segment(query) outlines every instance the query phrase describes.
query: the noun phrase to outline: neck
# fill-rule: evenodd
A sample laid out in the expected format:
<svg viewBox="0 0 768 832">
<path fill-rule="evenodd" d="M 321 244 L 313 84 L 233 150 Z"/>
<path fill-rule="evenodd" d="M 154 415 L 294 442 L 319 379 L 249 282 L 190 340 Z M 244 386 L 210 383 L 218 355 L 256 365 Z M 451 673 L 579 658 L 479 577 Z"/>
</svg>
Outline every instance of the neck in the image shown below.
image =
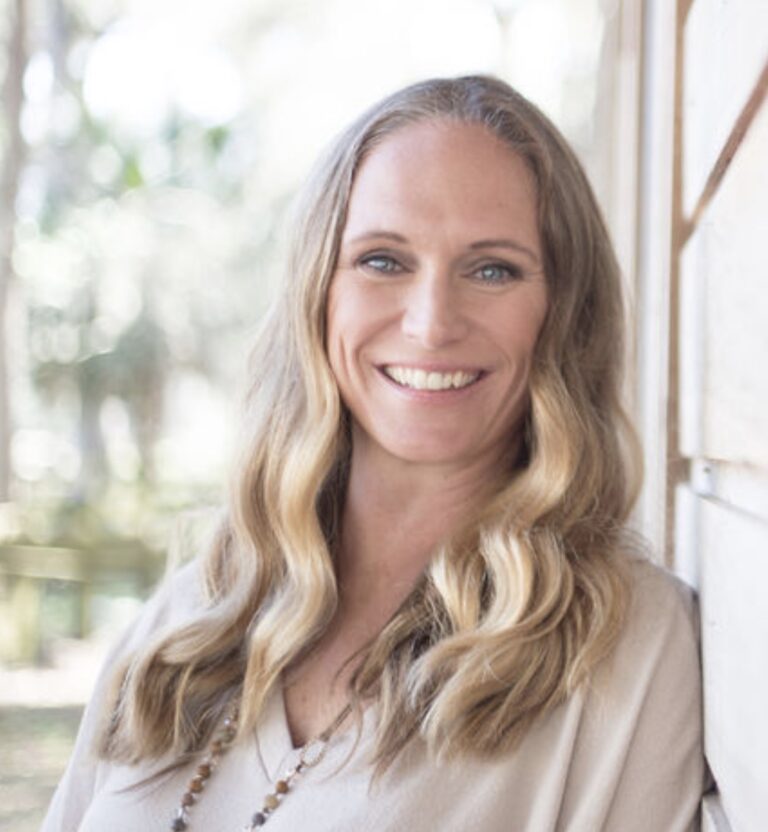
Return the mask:
<svg viewBox="0 0 768 832">
<path fill-rule="evenodd" d="M 471 465 L 433 466 L 410 463 L 391 457 L 369 442 L 353 440 L 353 450 L 341 531 L 341 545 L 337 563 L 342 606 L 373 604 L 378 599 L 392 611 L 409 593 L 426 567 L 436 547 L 466 523 L 493 487 L 496 472 L 487 460 L 474 460 Z"/>
</svg>

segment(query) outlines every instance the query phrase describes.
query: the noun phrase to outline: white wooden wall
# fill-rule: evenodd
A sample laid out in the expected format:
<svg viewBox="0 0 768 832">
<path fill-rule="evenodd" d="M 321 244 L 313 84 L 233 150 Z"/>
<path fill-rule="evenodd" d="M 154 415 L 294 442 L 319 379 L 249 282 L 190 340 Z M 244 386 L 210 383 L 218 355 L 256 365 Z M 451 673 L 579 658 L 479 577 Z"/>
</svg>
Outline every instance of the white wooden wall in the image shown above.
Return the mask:
<svg viewBox="0 0 768 832">
<path fill-rule="evenodd" d="M 648 481 L 637 521 L 663 559 L 699 589 L 701 609 L 706 751 L 719 791 L 705 800 L 704 830 L 739 832 L 768 831 L 768 102 L 768 0 L 624 0 L 624 17 L 642 11 L 641 82 L 638 98 L 638 182 L 634 207 L 638 229 L 634 259 L 627 266 L 634 279 L 637 349 L 635 382 L 636 412 L 645 444 Z"/>
<path fill-rule="evenodd" d="M 699 586 L 702 617 L 706 752 L 719 789 L 719 797 L 706 800 L 705 829 L 768 830 L 768 107 L 765 102 L 768 79 L 768 2 L 764 0 L 695 0 L 686 14 L 679 42 L 682 49 L 681 144 L 681 228 L 679 252 L 679 454 L 690 463 L 688 475 L 676 485 L 675 562 Z"/>
</svg>

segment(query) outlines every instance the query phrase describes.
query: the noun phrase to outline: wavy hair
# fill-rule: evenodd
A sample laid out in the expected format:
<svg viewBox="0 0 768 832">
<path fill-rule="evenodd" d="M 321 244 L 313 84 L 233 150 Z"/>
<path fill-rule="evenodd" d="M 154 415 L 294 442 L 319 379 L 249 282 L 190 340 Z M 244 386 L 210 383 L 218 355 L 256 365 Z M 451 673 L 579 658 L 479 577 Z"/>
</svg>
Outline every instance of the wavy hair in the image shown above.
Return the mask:
<svg viewBox="0 0 768 832">
<path fill-rule="evenodd" d="M 243 438 L 226 516 L 205 560 L 206 605 L 196 617 L 129 657 L 119 671 L 100 750 L 109 758 L 133 761 L 171 752 L 180 759 L 203 746 L 231 699 L 240 703 L 240 731 L 248 735 L 284 671 L 315 644 L 335 614 L 338 598 L 334 562 L 351 450 L 349 417 L 330 369 L 325 346 L 326 305 L 355 174 L 363 159 L 393 132 L 418 122 L 443 120 L 482 125 L 520 155 L 535 177 L 549 307 L 534 354 L 524 448 L 517 463 L 470 524 L 438 547 L 420 581 L 376 638 L 360 652 L 349 690 L 359 716 L 364 703 L 374 699 L 379 707 L 374 762 L 382 772 L 417 734 L 436 757 L 494 753 L 514 747 L 534 720 L 568 697 L 615 644 L 627 599 L 625 522 L 641 480 L 636 441 L 621 406 L 624 319 L 619 270 L 600 211 L 579 162 L 556 128 L 537 108 L 501 80 L 483 76 L 428 80 L 396 92 L 367 111 L 341 135 L 315 170 L 304 192 L 294 224 L 283 290 L 261 330 L 252 358 L 252 384 L 246 398 Z"/>
</svg>

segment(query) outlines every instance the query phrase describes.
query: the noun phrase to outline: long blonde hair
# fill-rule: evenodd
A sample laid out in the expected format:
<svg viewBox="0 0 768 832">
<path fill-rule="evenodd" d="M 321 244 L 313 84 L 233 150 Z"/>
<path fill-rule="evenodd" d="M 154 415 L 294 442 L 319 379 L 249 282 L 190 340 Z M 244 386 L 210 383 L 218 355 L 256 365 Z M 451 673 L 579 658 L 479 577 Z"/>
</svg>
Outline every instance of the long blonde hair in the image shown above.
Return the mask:
<svg viewBox="0 0 768 832">
<path fill-rule="evenodd" d="M 294 228 L 283 292 L 260 332 L 252 360 L 252 385 L 247 397 L 243 443 L 226 518 L 206 558 L 206 604 L 197 617 L 127 659 L 119 671 L 110 724 L 102 739 L 102 754 L 131 762 L 169 752 L 180 757 L 201 748 L 232 697 L 240 703 L 240 731 L 249 733 L 285 669 L 312 648 L 333 617 L 338 600 L 334 556 L 350 455 L 349 419 L 328 363 L 325 347 L 325 312 L 352 184 L 361 160 L 392 132 L 412 123 L 438 119 L 483 124 L 525 160 L 537 182 L 539 222 L 550 302 L 532 368 L 524 450 L 515 467 L 470 526 L 438 548 L 419 583 L 375 640 L 360 654 L 349 692 L 359 711 L 366 700 L 375 699 L 379 708 L 374 763 L 382 771 L 415 736 L 421 736 L 433 755 L 490 754 L 513 747 L 534 720 L 570 695 L 616 640 L 627 598 L 623 526 L 640 484 L 635 439 L 620 404 L 624 325 L 619 272 L 603 221 L 581 166 L 559 132 L 531 103 L 498 79 L 477 76 L 426 81 L 403 89 L 374 106 L 341 135 L 308 182 Z"/>
</svg>

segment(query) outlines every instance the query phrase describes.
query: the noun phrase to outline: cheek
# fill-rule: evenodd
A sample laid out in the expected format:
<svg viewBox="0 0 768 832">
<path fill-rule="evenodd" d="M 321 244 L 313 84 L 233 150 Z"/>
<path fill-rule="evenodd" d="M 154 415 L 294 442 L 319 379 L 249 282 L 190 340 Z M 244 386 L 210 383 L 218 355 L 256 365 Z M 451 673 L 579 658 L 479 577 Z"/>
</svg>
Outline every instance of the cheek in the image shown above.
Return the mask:
<svg viewBox="0 0 768 832">
<path fill-rule="evenodd" d="M 524 302 L 510 310 L 510 315 L 507 321 L 507 336 L 511 343 L 517 351 L 529 352 L 532 354 L 537 344 L 542 331 L 548 308 L 547 294 L 543 286 L 537 286 L 536 291 L 531 293 Z"/>
<path fill-rule="evenodd" d="M 338 275 L 333 278 L 329 292 L 326 318 L 327 348 L 330 354 L 338 354 L 341 344 L 349 334 L 353 331 L 355 299 L 354 294 L 345 285 L 345 281 Z"/>
<path fill-rule="evenodd" d="M 326 321 L 327 342 L 326 348 L 333 362 L 334 355 L 337 360 L 343 356 L 349 359 L 355 351 L 371 341 L 376 334 L 385 324 L 387 317 L 387 301 L 381 294 L 366 289 L 345 278 L 345 274 L 341 273 L 335 277 L 329 293 Z"/>
<path fill-rule="evenodd" d="M 331 368 L 338 385 L 343 392 L 347 386 L 347 382 L 354 373 L 354 363 L 356 354 L 366 339 L 365 329 L 366 325 L 365 305 L 361 303 L 360 292 L 345 285 L 345 280 L 336 278 L 329 295 L 326 319 L 326 349 Z"/>
<path fill-rule="evenodd" d="M 488 323 L 494 333 L 494 341 L 501 350 L 511 357 L 525 358 L 532 357 L 542 330 L 543 317 L 537 309 L 528 311 L 516 310 L 515 314 L 502 314 L 494 315 Z"/>
</svg>

